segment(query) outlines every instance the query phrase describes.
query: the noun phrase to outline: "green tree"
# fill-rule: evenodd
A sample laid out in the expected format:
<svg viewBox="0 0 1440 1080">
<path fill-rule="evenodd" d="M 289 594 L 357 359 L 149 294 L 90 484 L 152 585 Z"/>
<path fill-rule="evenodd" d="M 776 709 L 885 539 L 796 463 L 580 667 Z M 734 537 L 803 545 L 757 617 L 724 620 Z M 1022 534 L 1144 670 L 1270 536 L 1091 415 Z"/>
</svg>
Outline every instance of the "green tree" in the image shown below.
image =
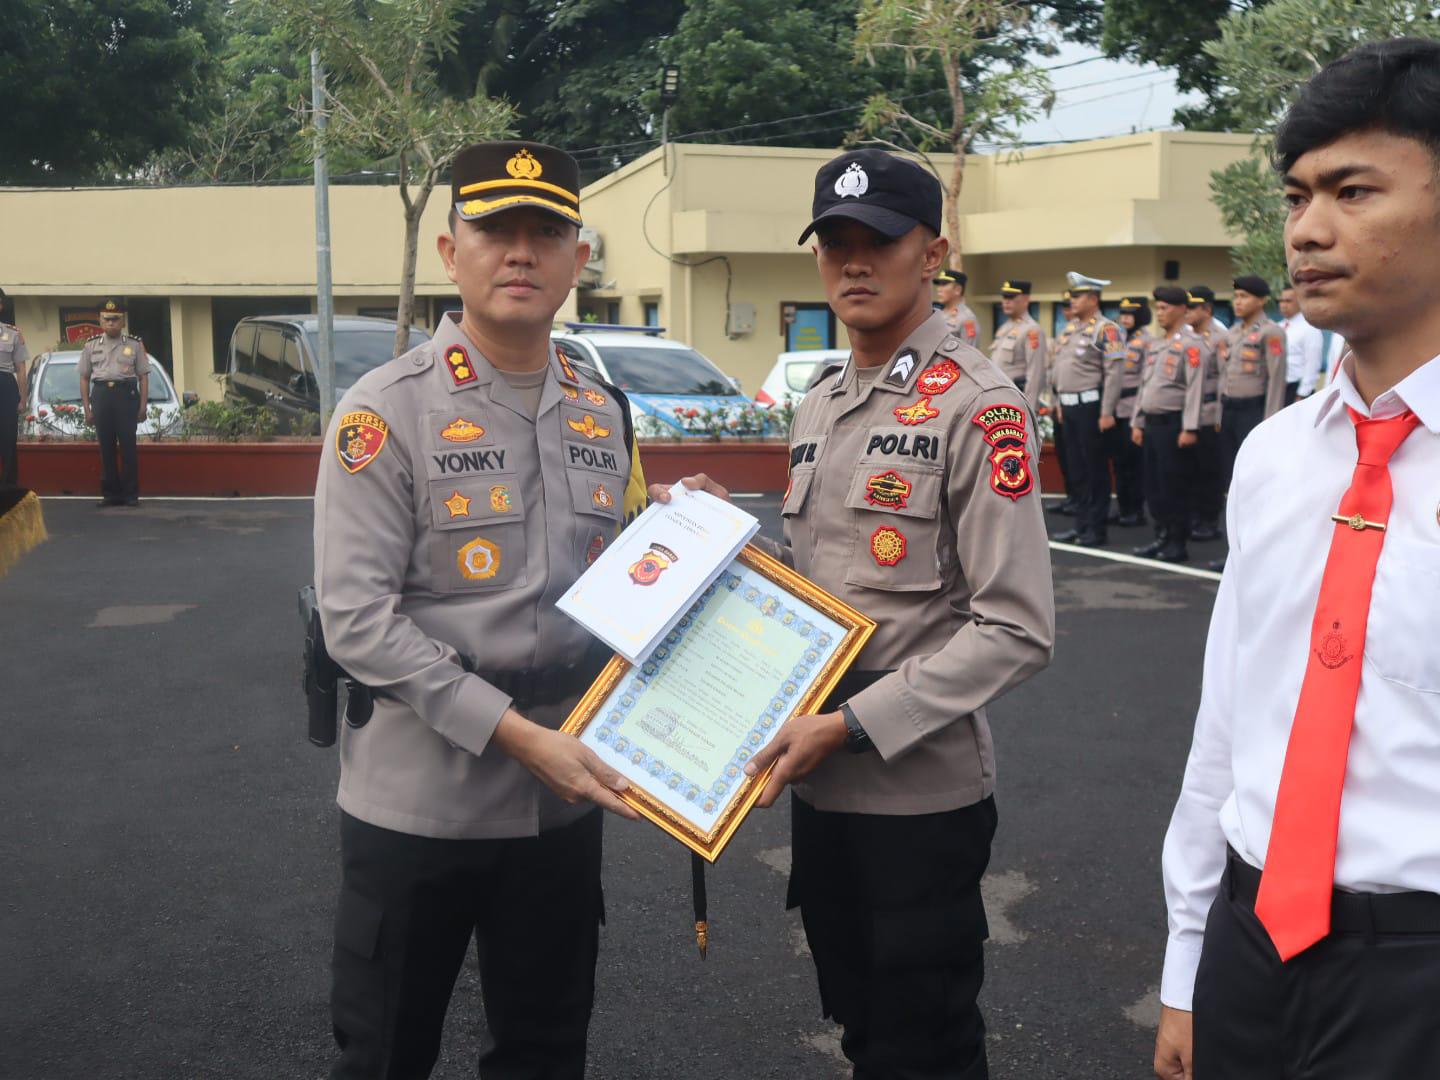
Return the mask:
<svg viewBox="0 0 1440 1080">
<path fill-rule="evenodd" d="M 950 243 L 950 266 L 955 269 L 963 268 L 959 213 L 967 151 L 979 135 L 1001 143 L 1016 141 L 1019 127 L 1053 106 L 1054 96 L 1047 74 L 1016 55 L 1016 42 L 1029 40 L 1029 7 L 1004 0 L 863 0 L 857 22 L 855 54 L 858 61 L 873 63 L 886 52 L 899 53 L 910 70 L 929 65 L 943 76 L 949 114 L 943 122 L 934 122 L 882 90 L 866 104 L 856 136 L 920 154 L 946 188 L 945 231 Z M 949 175 L 942 175 L 928 154 L 934 150 L 953 154 Z M 996 60 L 975 70 L 974 62 L 987 54 Z M 1009 52 L 1008 67 L 1001 68 L 999 59 Z"/>
<path fill-rule="evenodd" d="M 5 5 L 4 33 L 0 37 L 0 101 L 6 102 L 5 153 L 0 159 L 0 182 L 51 184 L 109 180 L 128 173 L 156 151 L 184 142 L 189 127 L 209 112 L 215 52 L 219 44 L 221 0 L 65 0 L 13 0 Z"/>
<path fill-rule="evenodd" d="M 1243 238 L 1230 252 L 1237 272 L 1261 274 L 1278 287 L 1287 275 L 1282 231 L 1287 210 L 1267 161 L 1270 137 L 1288 105 L 1310 76 L 1362 43 L 1400 36 L 1420 36 L 1440 39 L 1440 23 L 1432 3 L 1397 0 L 1274 0 L 1262 8 L 1230 15 L 1220 25 L 1220 37 L 1204 46 L 1218 73 L 1216 104 L 1257 137 L 1253 156 L 1211 174 L 1211 194 L 1229 230 Z"/>
<path fill-rule="evenodd" d="M 409 328 L 414 316 L 414 287 L 420 221 L 433 189 L 446 176 L 457 153 L 472 142 L 505 137 L 513 132 L 513 107 L 476 90 L 465 96 L 451 96 L 441 87 L 436 68 L 455 51 L 460 25 L 468 0 L 394 0 L 358 7 L 354 0 L 253 0 L 258 11 L 306 49 L 316 46 L 333 74 L 325 106 L 329 115 L 328 139 L 336 146 L 394 166 L 405 222 L 397 312 L 396 355 L 408 347 Z"/>
</svg>

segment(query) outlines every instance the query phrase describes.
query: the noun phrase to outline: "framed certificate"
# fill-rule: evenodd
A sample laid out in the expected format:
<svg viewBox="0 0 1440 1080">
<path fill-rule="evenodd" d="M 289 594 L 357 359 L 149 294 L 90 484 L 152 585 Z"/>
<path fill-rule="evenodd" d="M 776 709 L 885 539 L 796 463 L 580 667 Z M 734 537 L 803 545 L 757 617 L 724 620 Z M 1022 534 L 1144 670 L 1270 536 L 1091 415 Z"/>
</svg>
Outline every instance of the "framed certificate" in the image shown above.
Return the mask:
<svg viewBox="0 0 1440 1080">
<path fill-rule="evenodd" d="M 630 782 L 620 797 L 655 824 L 713 863 L 761 794 L 769 773 L 747 778 L 743 765 L 770 741 L 787 718 L 812 712 L 823 702 L 875 630 L 874 622 L 751 545 L 744 548 L 638 667 L 618 655 L 612 659 L 560 730 L 575 735 Z"/>
</svg>

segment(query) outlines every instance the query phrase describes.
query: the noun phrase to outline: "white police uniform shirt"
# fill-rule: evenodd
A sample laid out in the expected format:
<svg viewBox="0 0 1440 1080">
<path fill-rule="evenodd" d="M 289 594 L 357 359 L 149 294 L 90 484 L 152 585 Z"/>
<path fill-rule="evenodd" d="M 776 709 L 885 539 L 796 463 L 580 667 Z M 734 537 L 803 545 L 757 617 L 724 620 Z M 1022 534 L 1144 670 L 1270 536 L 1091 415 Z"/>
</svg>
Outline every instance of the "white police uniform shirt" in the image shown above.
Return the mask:
<svg viewBox="0 0 1440 1080">
<path fill-rule="evenodd" d="M 1299 383 L 1297 394 L 1303 398 L 1313 393 L 1318 383 L 1324 354 L 1324 340 L 1322 332 L 1310 325 L 1301 313 L 1292 317 L 1281 319 L 1281 326 L 1285 330 L 1287 351 L 1286 368 L 1286 383 Z"/>
<path fill-rule="evenodd" d="M 1440 536 L 1440 363 L 1438 356 L 1366 407 L 1353 383 L 1348 359 L 1325 390 L 1280 412 L 1258 426 L 1239 451 L 1226 517 L 1231 550 L 1214 609 L 1205 656 L 1201 702 L 1183 785 L 1168 831 L 1162 860 L 1170 926 L 1161 989 L 1164 1004 L 1189 1010 L 1206 919 L 1219 886 L 1229 844 L 1248 864 L 1263 869 L 1281 771 L 1308 658 L 1310 631 L 1340 498 L 1350 485 L 1357 457 L 1354 427 L 1345 407 L 1382 419 L 1412 409 L 1421 421 L 1389 462 L 1395 499 L 1375 578 L 1340 816 L 1335 882 L 1340 889 L 1376 893 L 1410 890 L 1440 893 Z"/>
</svg>

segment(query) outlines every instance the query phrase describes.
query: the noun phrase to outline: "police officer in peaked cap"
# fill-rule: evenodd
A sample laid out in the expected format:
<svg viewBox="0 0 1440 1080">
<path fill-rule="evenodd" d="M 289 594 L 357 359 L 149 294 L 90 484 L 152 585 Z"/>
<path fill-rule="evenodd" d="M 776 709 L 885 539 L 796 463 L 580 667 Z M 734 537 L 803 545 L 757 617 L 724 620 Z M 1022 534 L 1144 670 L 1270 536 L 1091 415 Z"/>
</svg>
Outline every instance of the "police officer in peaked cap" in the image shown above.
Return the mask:
<svg viewBox="0 0 1440 1080">
<path fill-rule="evenodd" d="M 334 660 L 374 694 L 373 712 L 360 727 L 347 722 L 341 738 L 340 829 L 343 876 L 335 929 L 332 1016 L 340 1052 L 333 1078 L 426 1077 L 436 1059 L 451 989 L 472 938 L 477 943 L 487 1025 L 478 1067 L 484 1080 L 580 1078 L 584 1072 L 602 903 L 600 869 L 603 810 L 635 816 L 616 794 L 626 786 L 618 772 L 558 728 L 608 657 L 554 603 L 615 537 L 627 512 L 638 512 L 645 491 L 623 394 L 558 355 L 549 338 L 551 323 L 584 266 L 577 164 L 561 150 L 532 142 L 494 142 L 468 147 L 453 165 L 450 229 L 437 238 L 439 255 L 464 304 L 445 317 L 432 340 L 363 376 L 340 402 L 330 426 L 315 499 L 315 582 L 324 629 Z"/>
<path fill-rule="evenodd" d="M 121 299 L 109 298 L 100 307 L 101 333 L 85 341 L 77 366 L 82 408 L 87 423 L 95 427 L 101 457 L 102 473 L 100 507 L 123 505 L 136 506 L 139 502 L 137 427 L 146 417 L 148 403 L 149 359 L 142 340 L 124 331 L 126 309 Z"/>
</svg>

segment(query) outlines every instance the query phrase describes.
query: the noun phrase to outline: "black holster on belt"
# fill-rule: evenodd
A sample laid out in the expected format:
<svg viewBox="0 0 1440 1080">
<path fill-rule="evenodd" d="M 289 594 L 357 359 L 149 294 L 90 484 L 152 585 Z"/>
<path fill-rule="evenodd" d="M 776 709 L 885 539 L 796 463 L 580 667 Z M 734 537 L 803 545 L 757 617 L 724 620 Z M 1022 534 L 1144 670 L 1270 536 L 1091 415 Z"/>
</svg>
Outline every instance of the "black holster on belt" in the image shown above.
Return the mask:
<svg viewBox="0 0 1440 1080">
<path fill-rule="evenodd" d="M 482 669 L 473 658 L 462 656 L 462 664 L 467 671 L 478 676 L 512 698 L 512 707 L 523 714 L 534 707 L 553 704 L 582 693 L 593 683 L 612 656 L 611 651 L 596 639 L 589 646 L 575 663 L 570 665 L 557 665 L 541 668 L 498 671 Z"/>
<path fill-rule="evenodd" d="M 336 739 L 339 680 L 344 675 L 329 655 L 325 645 L 314 585 L 301 588 L 298 596 L 299 612 L 304 632 L 302 688 L 307 700 L 308 724 L 308 738 L 315 746 L 326 747 L 333 745 Z"/>
</svg>

